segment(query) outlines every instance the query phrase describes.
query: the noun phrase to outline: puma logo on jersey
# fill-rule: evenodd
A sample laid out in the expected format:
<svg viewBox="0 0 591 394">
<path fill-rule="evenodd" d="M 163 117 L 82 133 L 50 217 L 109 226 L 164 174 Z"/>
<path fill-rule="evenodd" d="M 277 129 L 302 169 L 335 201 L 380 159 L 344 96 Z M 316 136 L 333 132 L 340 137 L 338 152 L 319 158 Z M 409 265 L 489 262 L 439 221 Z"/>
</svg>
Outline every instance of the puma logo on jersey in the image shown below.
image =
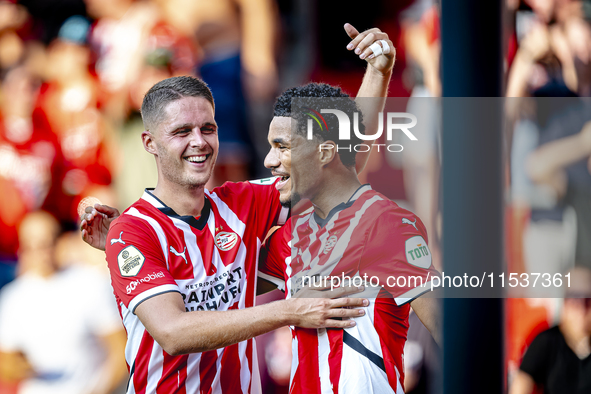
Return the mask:
<svg viewBox="0 0 591 394">
<path fill-rule="evenodd" d="M 111 245 L 115 244 L 116 243 L 120 243 L 124 245 L 127 244 L 122 240 L 122 236 L 123 232 L 121 232 L 119 238 L 117 239 L 111 239 L 110 241 Z"/>
<path fill-rule="evenodd" d="M 186 246 L 184 249 L 182 253 L 177 252 L 174 248 L 175 247 L 170 246 L 170 252 L 171 252 L 176 255 L 176 256 L 181 257 L 184 259 L 186 264 L 188 264 L 188 262 L 185 255 L 186 250 Z"/>
<path fill-rule="evenodd" d="M 417 219 L 414 220 L 414 222 L 411 222 L 410 220 L 406 218 L 402 218 L 402 222 L 403 224 L 407 224 L 411 225 L 418 231 L 417 227 L 416 226 L 416 221 Z"/>
</svg>

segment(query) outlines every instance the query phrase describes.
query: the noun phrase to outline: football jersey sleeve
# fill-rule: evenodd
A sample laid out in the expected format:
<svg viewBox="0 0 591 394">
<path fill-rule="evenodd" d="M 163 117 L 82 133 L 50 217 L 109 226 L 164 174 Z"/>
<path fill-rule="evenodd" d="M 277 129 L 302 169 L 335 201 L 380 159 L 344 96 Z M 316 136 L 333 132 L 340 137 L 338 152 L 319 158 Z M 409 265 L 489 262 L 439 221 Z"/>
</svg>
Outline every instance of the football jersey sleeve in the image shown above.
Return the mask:
<svg viewBox="0 0 591 394">
<path fill-rule="evenodd" d="M 265 235 L 274 225 L 284 225 L 288 218 L 289 214 L 289 208 L 282 206 L 279 198 L 280 194 L 274 185 L 281 179 L 278 177 L 272 177 L 248 182 L 254 194 L 255 198 L 258 220 Z"/>
<path fill-rule="evenodd" d="M 367 234 L 366 244 L 360 262 L 359 273 L 368 277 L 377 277 L 380 285 L 393 297 L 399 306 L 411 301 L 431 289 L 430 282 L 433 276 L 439 276 L 437 270 L 433 267 L 431 253 L 429 249 L 426 228 L 417 216 L 406 210 L 396 209 L 380 215 L 375 221 Z"/>
<path fill-rule="evenodd" d="M 258 277 L 266 280 L 276 285 L 280 290 L 285 291 L 285 283 L 289 278 L 286 277 L 286 268 L 291 259 L 291 219 L 286 224 L 274 232 L 266 241 L 264 246 L 261 251 L 261 255 L 258 268 Z"/>
<path fill-rule="evenodd" d="M 127 309 L 133 312 L 138 305 L 147 299 L 163 293 L 180 291 L 175 281 L 167 268 L 166 254 L 162 248 L 166 248 L 166 240 L 160 240 L 152 228 L 147 227 L 146 222 L 125 214 L 112 224 L 107 236 L 106 247 L 106 255 L 113 288 L 118 301 L 123 303 Z"/>
<path fill-rule="evenodd" d="M 256 232 L 256 236 L 262 241 L 273 226 L 284 224 L 289 216 L 289 208 L 282 207 L 279 198 L 279 191 L 275 188 L 275 184 L 281 179 L 278 177 L 267 178 L 236 183 L 228 182 L 212 191 L 224 202 L 231 206 L 234 213 L 243 221 L 248 225 L 251 230 Z"/>
</svg>

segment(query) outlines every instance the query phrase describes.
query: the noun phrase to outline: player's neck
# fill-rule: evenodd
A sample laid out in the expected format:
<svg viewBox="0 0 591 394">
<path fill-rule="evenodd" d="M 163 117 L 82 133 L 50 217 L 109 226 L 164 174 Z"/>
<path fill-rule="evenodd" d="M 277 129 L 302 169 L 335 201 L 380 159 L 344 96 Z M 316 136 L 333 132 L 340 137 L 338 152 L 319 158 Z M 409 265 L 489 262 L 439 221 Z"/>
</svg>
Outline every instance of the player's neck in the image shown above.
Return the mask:
<svg viewBox="0 0 591 394">
<path fill-rule="evenodd" d="M 326 218 L 332 209 L 342 203 L 346 203 L 361 185 L 355 173 L 350 171 L 340 171 L 333 174 L 322 181 L 322 186 L 316 195 L 311 200 L 317 215 L 323 219 Z"/>
<path fill-rule="evenodd" d="M 201 212 L 204 205 L 204 185 L 197 187 L 189 187 L 181 185 L 168 183 L 164 184 L 159 181 L 153 192 L 153 194 L 165 204 L 176 212 L 179 216 L 190 216 L 197 217 L 201 215 Z"/>
</svg>

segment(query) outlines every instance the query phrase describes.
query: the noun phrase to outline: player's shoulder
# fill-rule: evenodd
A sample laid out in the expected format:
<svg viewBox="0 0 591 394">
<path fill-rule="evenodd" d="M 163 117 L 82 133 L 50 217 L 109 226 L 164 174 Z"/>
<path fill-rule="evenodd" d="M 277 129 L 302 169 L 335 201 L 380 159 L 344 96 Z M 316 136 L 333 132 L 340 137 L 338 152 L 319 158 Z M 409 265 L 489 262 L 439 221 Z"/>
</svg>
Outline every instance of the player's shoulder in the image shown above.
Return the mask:
<svg viewBox="0 0 591 394">
<path fill-rule="evenodd" d="M 164 216 L 159 210 L 143 198 L 141 198 L 124 211 L 121 215 L 112 222 L 107 237 L 108 239 L 115 237 L 122 231 L 127 231 L 128 233 L 149 234 L 153 232 L 154 223 L 161 223 Z"/>
<path fill-rule="evenodd" d="M 368 208 L 364 213 L 365 219 L 369 222 L 379 223 L 380 226 L 386 226 L 391 229 L 397 229 L 406 232 L 406 230 L 420 232 L 424 231 L 424 226 L 420 218 L 413 212 L 408 209 L 402 207 L 382 194 L 373 190 L 366 192 L 362 197 L 367 201 L 378 200 Z"/>
<path fill-rule="evenodd" d="M 215 201 L 218 198 L 226 204 L 236 202 L 242 205 L 250 199 L 260 195 L 273 195 L 277 192 L 274 185 L 279 179 L 279 177 L 271 177 L 273 178 L 268 178 L 239 182 L 226 182 L 222 185 L 214 188 L 210 191 L 206 189 L 206 194 Z"/>
<path fill-rule="evenodd" d="M 279 180 L 279 177 L 271 177 L 259 179 L 240 182 L 225 182 L 223 185 L 213 188 L 210 193 L 214 193 L 223 195 L 228 194 L 233 194 L 240 193 L 246 190 L 251 190 L 254 188 L 274 188 L 274 184 Z"/>
</svg>

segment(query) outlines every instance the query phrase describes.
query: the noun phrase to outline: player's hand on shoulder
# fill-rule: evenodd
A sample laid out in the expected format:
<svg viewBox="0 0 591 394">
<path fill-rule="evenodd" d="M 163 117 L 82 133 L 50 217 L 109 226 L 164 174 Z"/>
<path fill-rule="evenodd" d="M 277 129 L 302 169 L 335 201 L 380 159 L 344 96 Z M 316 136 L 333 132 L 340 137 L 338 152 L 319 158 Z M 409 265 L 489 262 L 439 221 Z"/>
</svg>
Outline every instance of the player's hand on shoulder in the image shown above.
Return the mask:
<svg viewBox="0 0 591 394">
<path fill-rule="evenodd" d="M 87 207 L 84 214 L 81 219 L 80 229 L 82 233 L 82 238 L 86 243 L 95 248 L 101 250 L 105 250 L 107 234 L 111 224 L 120 214 L 117 209 L 106 205 L 96 204 L 92 207 Z"/>
<path fill-rule="evenodd" d="M 396 55 L 396 50 L 388 35 L 377 28 L 372 28 L 361 33 L 354 27 L 348 23 L 344 27 L 346 32 L 352 40 L 347 46 L 348 51 L 352 51 L 362 59 L 366 60 L 370 66 L 382 74 L 387 74 L 393 69 Z"/>
<path fill-rule="evenodd" d="M 369 300 L 362 298 L 345 298 L 351 295 L 364 291 L 363 287 L 348 287 L 336 288 L 331 290 L 330 287 L 324 288 L 308 288 L 301 290 L 292 298 L 286 301 L 289 305 L 293 314 L 295 320 L 293 325 L 305 328 L 348 328 L 355 325 L 353 318 L 363 316 L 366 312 L 360 308 L 369 305 Z"/>
</svg>

